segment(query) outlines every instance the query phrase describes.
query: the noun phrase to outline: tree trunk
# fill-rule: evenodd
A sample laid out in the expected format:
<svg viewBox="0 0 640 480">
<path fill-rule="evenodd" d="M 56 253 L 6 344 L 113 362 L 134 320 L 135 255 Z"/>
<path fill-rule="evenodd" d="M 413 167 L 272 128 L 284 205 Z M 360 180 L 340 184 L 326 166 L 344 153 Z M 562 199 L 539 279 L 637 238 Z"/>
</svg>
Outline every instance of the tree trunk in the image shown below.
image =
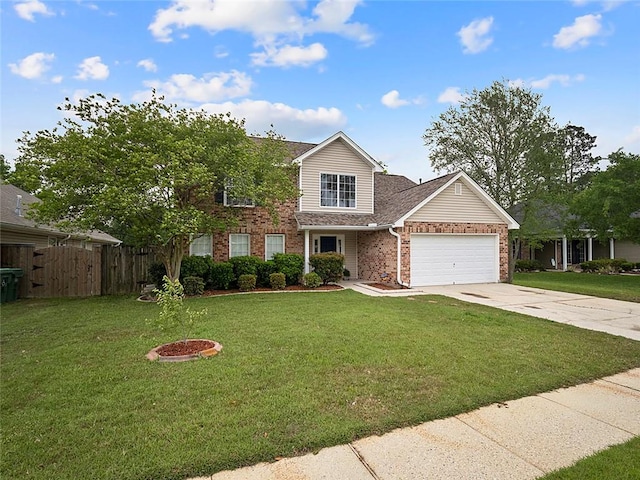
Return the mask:
<svg viewBox="0 0 640 480">
<path fill-rule="evenodd" d="M 188 241 L 186 237 L 182 236 L 171 237 L 168 243 L 158 248 L 158 253 L 165 267 L 167 276 L 172 281 L 179 279 L 182 259 L 183 259 L 185 250 L 188 245 Z"/>
</svg>

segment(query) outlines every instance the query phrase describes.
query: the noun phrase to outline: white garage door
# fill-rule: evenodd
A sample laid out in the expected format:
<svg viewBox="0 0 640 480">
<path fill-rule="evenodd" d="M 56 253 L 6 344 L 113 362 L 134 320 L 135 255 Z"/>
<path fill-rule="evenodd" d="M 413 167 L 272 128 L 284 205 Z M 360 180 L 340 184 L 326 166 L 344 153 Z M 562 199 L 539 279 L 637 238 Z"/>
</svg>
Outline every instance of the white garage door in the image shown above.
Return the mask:
<svg viewBox="0 0 640 480">
<path fill-rule="evenodd" d="M 483 283 L 499 282 L 498 257 L 498 235 L 425 235 L 415 234 L 411 236 L 410 255 L 411 267 L 411 286 Z"/>
</svg>

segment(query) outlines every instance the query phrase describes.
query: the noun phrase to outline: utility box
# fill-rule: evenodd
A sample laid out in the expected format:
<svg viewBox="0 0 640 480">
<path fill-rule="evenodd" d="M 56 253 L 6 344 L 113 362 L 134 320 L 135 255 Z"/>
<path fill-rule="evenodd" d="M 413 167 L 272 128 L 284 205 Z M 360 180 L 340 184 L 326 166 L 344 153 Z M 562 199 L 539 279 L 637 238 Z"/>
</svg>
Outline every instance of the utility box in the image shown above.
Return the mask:
<svg viewBox="0 0 640 480">
<path fill-rule="evenodd" d="M 0 299 L 0 303 L 5 303 L 17 300 L 18 294 L 19 279 L 23 276 L 23 270 L 19 268 L 0 268 L 1 292 Z"/>
</svg>

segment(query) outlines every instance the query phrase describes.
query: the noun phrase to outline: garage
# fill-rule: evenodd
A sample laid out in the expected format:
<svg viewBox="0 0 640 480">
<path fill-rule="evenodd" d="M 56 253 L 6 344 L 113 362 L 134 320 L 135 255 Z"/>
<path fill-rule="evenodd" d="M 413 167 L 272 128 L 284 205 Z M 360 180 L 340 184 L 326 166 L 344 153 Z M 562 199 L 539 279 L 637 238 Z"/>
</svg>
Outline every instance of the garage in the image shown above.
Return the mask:
<svg viewBox="0 0 640 480">
<path fill-rule="evenodd" d="M 422 286 L 457 284 L 490 283 L 499 281 L 499 270 L 498 235 L 478 235 L 466 234 L 456 235 L 434 234 L 411 234 L 411 240 L 410 257 L 411 287 Z"/>
</svg>

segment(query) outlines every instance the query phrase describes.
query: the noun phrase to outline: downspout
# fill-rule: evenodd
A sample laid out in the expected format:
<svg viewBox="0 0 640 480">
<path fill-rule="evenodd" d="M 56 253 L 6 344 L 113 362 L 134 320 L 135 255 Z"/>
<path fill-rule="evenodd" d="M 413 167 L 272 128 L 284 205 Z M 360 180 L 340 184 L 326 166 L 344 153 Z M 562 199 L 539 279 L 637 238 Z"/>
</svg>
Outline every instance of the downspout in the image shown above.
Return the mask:
<svg viewBox="0 0 640 480">
<path fill-rule="evenodd" d="M 393 230 L 393 226 L 390 226 L 388 230 L 390 234 L 397 238 L 397 283 L 403 287 L 410 288 L 408 284 L 404 283 L 401 278 L 401 237 L 398 233 Z"/>
</svg>

